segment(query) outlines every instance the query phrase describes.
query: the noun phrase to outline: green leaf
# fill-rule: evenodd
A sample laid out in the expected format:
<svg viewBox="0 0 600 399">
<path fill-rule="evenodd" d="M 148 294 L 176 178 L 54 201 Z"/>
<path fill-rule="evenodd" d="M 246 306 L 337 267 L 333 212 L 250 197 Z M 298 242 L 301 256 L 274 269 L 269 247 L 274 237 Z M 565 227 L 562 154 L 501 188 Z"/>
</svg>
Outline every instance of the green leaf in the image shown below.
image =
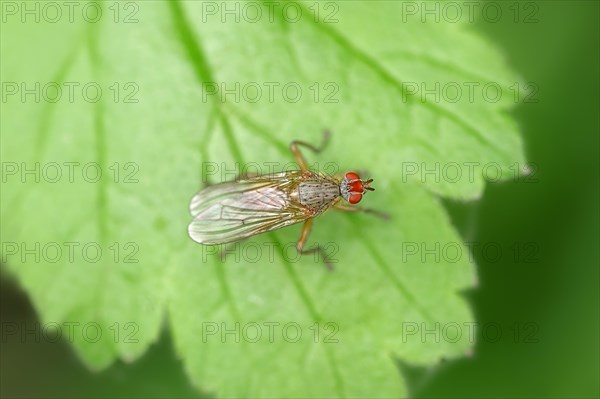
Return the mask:
<svg viewBox="0 0 600 399">
<path fill-rule="evenodd" d="M 476 280 L 467 251 L 438 198 L 474 199 L 481 195 L 490 164 L 506 180 L 525 159 L 518 130 L 507 113 L 514 104 L 510 86 L 520 82 L 497 51 L 465 23 L 423 23 L 417 18 L 404 21 L 401 3 L 379 2 L 291 3 L 284 18 L 282 8 L 261 2 L 261 19 L 250 23 L 248 3 L 238 3 L 240 21 L 219 9 L 224 2 L 136 2 L 130 10 L 101 3 L 102 19 L 91 23 L 76 13 L 75 21 L 24 23 L 11 15 L 3 25 L 2 57 L 2 259 L 28 292 L 43 322 L 72 326 L 75 352 L 92 368 L 101 369 L 117 359 L 134 361 L 156 340 L 166 316 L 188 376 L 198 388 L 225 397 L 406 396 L 407 388 L 395 360 L 429 366 L 442 358 L 462 356 L 475 344 L 469 330 L 474 317 L 460 292 L 473 286 Z M 217 166 L 216 180 L 248 163 L 262 167 L 274 161 L 278 170 L 293 160 L 286 147 L 293 138 L 319 144 L 324 128 L 333 131 L 331 144 L 322 154 L 306 154 L 310 162 L 346 169 L 367 168 L 377 190 L 364 198 L 365 206 L 391 213 L 388 223 L 367 214 L 328 213 L 316 220 L 308 246 L 319 243 L 334 252 L 335 272 L 327 272 L 318 258 L 296 258 L 293 248 L 301 227 L 295 226 L 240 242 L 223 263 L 214 249 L 196 244 L 187 237 L 189 199 L 202 185 L 202 167 Z M 504 93 L 500 100 L 469 99 L 465 82 L 479 88 L 491 82 Z M 464 88 L 459 101 L 444 95 L 437 101 L 421 93 L 437 85 Z M 40 82 L 40 99 L 22 92 Z M 463 177 L 455 181 L 448 168 L 456 164 Z M 62 96 L 54 103 L 56 86 L 62 88 Z M 290 19 L 298 9 L 302 14 L 296 23 Z M 95 87 L 102 89 L 102 96 L 95 102 Z M 138 22 L 123 23 L 127 15 Z M 296 102 L 294 88 L 303 94 Z M 71 102 L 68 87 L 75 87 Z"/>
</svg>

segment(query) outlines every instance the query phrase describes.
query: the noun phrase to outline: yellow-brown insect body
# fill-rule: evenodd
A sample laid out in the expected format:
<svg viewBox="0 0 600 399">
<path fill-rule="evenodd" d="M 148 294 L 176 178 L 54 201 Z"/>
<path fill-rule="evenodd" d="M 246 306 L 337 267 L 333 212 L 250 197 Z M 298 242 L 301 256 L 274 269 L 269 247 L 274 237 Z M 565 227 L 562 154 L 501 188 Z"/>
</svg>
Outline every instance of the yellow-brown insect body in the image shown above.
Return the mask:
<svg viewBox="0 0 600 399">
<path fill-rule="evenodd" d="M 299 254 L 321 253 L 326 264 L 331 268 L 326 255 L 321 247 L 305 250 L 304 245 L 310 233 L 315 217 L 332 208 L 343 211 L 359 211 L 375 213 L 375 211 L 353 206 L 360 202 L 366 191 L 374 191 L 369 185 L 373 179 L 362 180 L 356 172 L 348 172 L 338 178 L 311 171 L 299 150 L 300 145 L 319 153 L 329 138 L 329 133 L 324 133 L 324 142 L 320 148 L 301 141 L 292 141 L 290 148 L 301 170 L 280 172 L 266 175 L 246 176 L 238 180 L 211 185 L 199 191 L 190 201 L 190 209 L 193 219 L 188 228 L 188 234 L 196 242 L 207 245 L 225 244 L 302 222 L 303 226 L 296 247 Z"/>
<path fill-rule="evenodd" d="M 308 208 L 313 212 L 315 216 L 323 212 L 340 200 L 340 182 L 328 176 L 310 172 L 304 174 L 302 181 L 298 185 L 298 200 L 300 204 Z"/>
</svg>

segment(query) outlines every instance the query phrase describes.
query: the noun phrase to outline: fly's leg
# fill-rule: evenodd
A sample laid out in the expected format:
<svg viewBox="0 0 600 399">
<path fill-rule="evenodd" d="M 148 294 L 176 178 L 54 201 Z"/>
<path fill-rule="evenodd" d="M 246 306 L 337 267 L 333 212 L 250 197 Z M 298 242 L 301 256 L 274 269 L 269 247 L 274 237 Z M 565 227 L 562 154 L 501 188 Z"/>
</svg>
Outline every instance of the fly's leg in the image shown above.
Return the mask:
<svg viewBox="0 0 600 399">
<path fill-rule="evenodd" d="M 384 212 L 369 208 L 364 208 L 357 206 L 353 205 L 349 205 L 341 202 L 337 202 L 333 207 L 334 209 L 347 212 L 363 212 L 368 213 L 385 220 L 390 220 L 390 215 Z"/>
<path fill-rule="evenodd" d="M 309 236 L 312 226 L 314 219 L 310 218 L 304 222 L 300 236 L 296 246 L 297 251 L 301 255 L 308 255 L 317 252 L 320 254 L 328 270 L 332 271 L 333 269 L 332 263 L 322 247 L 318 246 L 312 249 L 304 250 L 304 246 Z"/>
<path fill-rule="evenodd" d="M 321 152 L 326 146 L 330 138 L 330 132 L 326 130 L 323 134 L 323 140 L 319 148 L 313 145 L 302 141 L 292 141 L 290 145 L 290 149 L 296 160 L 299 166 L 301 171 L 307 171 L 308 167 L 306 161 L 303 156 L 298 146 L 303 146 L 317 153 Z"/>
</svg>

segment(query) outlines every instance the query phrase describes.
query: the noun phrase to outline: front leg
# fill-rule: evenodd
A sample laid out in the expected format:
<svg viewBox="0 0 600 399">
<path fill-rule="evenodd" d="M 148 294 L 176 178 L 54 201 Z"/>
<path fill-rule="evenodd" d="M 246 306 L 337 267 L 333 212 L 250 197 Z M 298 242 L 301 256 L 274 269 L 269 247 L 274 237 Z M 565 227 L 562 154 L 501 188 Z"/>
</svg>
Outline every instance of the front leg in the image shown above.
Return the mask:
<svg viewBox="0 0 600 399">
<path fill-rule="evenodd" d="M 390 215 L 384 212 L 368 208 L 364 208 L 359 206 L 347 204 L 340 201 L 333 206 L 334 209 L 346 212 L 363 212 L 372 214 L 377 217 L 381 218 L 387 221 L 390 219 Z"/>
</svg>

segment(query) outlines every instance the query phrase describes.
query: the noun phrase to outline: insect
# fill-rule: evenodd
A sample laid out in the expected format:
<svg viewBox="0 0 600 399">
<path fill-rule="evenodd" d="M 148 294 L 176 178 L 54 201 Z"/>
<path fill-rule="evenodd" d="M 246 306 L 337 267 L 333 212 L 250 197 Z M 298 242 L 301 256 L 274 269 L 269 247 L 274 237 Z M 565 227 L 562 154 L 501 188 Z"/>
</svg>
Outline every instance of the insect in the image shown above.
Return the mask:
<svg viewBox="0 0 600 399">
<path fill-rule="evenodd" d="M 330 134 L 325 131 L 322 146 L 317 147 L 302 141 L 293 141 L 290 145 L 290 149 L 295 158 L 300 170 L 283 172 L 265 175 L 245 176 L 232 181 L 207 186 L 193 197 L 190 204 L 190 209 L 193 219 L 188 228 L 189 236 L 196 242 L 207 245 L 227 244 L 258 234 L 271 231 L 297 223 L 304 222 L 296 247 L 299 254 L 307 254 L 320 251 L 327 266 L 332 267 L 321 247 L 305 250 L 304 246 L 308 238 L 315 218 L 330 208 L 345 211 L 360 211 L 374 213 L 385 218 L 386 214 L 357 206 L 367 191 L 375 191 L 370 185 L 373 179 L 362 180 L 356 172 L 351 171 L 336 177 L 309 170 L 299 147 L 305 147 L 317 153 L 321 152 L 329 140 Z"/>
</svg>

